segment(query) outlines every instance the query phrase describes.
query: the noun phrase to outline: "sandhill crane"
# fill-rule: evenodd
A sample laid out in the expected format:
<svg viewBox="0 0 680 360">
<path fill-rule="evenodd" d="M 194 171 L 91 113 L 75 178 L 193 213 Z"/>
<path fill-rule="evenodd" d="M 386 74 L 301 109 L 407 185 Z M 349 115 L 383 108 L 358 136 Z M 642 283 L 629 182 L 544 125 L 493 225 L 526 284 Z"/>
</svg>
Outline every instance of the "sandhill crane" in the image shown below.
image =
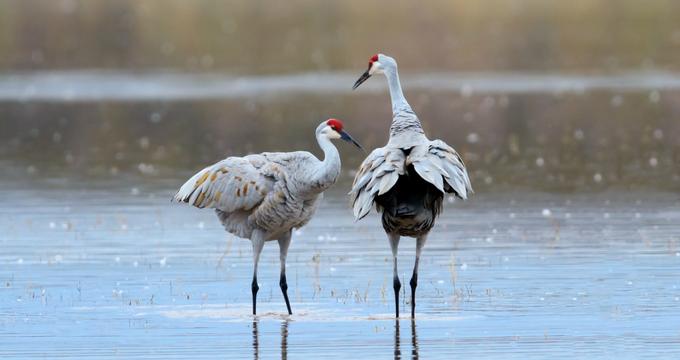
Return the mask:
<svg viewBox="0 0 680 360">
<path fill-rule="evenodd" d="M 378 73 L 386 76 L 390 92 L 393 114 L 389 140 L 386 146 L 373 150 L 362 163 L 356 176 L 350 193 L 354 216 L 358 220 L 366 216 L 375 203 L 377 211 L 382 212 L 382 225 L 388 236 L 393 256 L 394 267 L 393 274 L 393 286 L 395 295 L 396 317 L 399 318 L 399 292 L 401 285 L 397 272 L 397 255 L 400 236 L 416 237 L 416 256 L 411 281 L 411 317 L 415 318 L 415 295 L 417 284 L 419 259 L 428 235 L 442 209 L 443 193 L 452 193 L 464 200 L 472 190 L 466 167 L 457 152 L 441 140 L 429 140 L 424 133 L 420 121 L 404 97 L 399 80 L 396 60 L 380 53 L 370 57 L 367 71 L 357 80 L 353 87 L 355 89 L 372 75 Z"/>
<path fill-rule="evenodd" d="M 256 300 L 259 287 L 257 281 L 257 271 L 260 254 L 266 241 L 278 240 L 280 252 L 280 286 L 289 314 L 292 314 L 287 291 L 285 264 L 292 229 L 301 227 L 308 223 L 315 211 L 322 193 L 336 182 L 341 170 L 341 163 L 338 151 L 331 141 L 333 139 L 342 139 L 362 148 L 343 128 L 342 121 L 335 119 L 330 119 L 321 123 L 316 129 L 316 139 L 324 154 L 323 162 L 307 151 L 280 153 L 267 152 L 240 157 L 230 157 L 202 170 L 189 179 L 174 196 L 172 200 L 188 203 L 199 208 L 214 208 L 219 219 L 228 232 L 242 238 L 250 239 L 252 243 L 254 266 L 251 288 L 252 292 L 252 313 L 256 315 Z"/>
</svg>

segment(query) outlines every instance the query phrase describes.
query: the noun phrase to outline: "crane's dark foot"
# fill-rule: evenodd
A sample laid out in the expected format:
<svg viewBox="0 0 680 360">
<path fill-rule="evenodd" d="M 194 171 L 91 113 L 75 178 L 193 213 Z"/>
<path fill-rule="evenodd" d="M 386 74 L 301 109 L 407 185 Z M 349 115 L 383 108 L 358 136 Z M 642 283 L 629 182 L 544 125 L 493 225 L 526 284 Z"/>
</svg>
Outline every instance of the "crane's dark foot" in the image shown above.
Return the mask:
<svg viewBox="0 0 680 360">
<path fill-rule="evenodd" d="M 252 297 L 252 311 L 253 315 L 256 315 L 256 305 L 257 293 L 259 289 L 259 287 L 257 283 L 257 279 L 258 278 L 254 277 L 251 285 Z"/>
<path fill-rule="evenodd" d="M 280 282 L 279 284 L 284 297 L 288 312 L 289 315 L 292 315 L 292 312 L 287 292 L 288 287 L 286 277 L 283 273 L 280 278 Z"/>
<path fill-rule="evenodd" d="M 401 288 L 401 284 L 398 277 L 394 277 L 393 281 L 393 285 L 395 297 L 395 315 L 398 320 L 399 317 L 399 292 Z"/>
<path fill-rule="evenodd" d="M 415 308 L 416 304 L 415 300 L 415 296 L 417 285 L 417 273 L 414 273 L 410 281 L 411 291 L 411 318 L 414 319 L 415 317 Z"/>
</svg>

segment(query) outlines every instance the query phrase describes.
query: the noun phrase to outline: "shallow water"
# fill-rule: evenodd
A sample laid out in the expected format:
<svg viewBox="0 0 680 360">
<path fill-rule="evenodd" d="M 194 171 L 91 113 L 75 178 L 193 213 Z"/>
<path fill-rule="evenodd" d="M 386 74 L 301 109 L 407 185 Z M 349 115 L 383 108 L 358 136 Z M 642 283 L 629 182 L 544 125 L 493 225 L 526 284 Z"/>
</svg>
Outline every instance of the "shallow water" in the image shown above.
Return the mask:
<svg viewBox="0 0 680 360">
<path fill-rule="evenodd" d="M 267 243 L 260 266 L 259 317 L 250 316 L 251 255 L 249 242 L 225 235 L 212 212 L 169 203 L 169 197 L 181 180 L 152 181 L 130 176 L 116 181 L 3 180 L 0 212 L 0 358 L 101 356 L 106 357 L 348 358 L 352 356 L 379 358 L 552 358 L 570 354 L 579 358 L 607 358 L 676 357 L 680 355 L 680 225 L 678 194 L 613 191 L 590 194 L 559 195 L 517 191 L 476 194 L 469 203 L 449 202 L 425 249 L 421 264 L 416 321 L 393 319 L 390 250 L 376 215 L 354 223 L 342 194 L 347 186 L 341 183 L 325 199 L 312 223 L 294 234 L 288 261 L 289 292 L 294 315 L 288 318 L 278 286 L 278 246 Z M 400 274 L 407 293 L 415 242 L 403 239 L 400 254 Z M 409 304 L 402 298 L 402 314 L 408 314 Z"/>
</svg>

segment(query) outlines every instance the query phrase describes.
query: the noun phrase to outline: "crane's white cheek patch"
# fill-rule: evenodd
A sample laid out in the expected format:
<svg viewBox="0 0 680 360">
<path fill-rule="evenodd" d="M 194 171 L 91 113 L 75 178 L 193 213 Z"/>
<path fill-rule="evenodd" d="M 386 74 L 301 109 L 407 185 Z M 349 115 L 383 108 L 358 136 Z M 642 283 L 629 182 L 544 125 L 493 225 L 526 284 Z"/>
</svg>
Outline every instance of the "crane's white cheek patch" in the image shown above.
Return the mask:
<svg viewBox="0 0 680 360">
<path fill-rule="evenodd" d="M 369 75 L 372 75 L 377 72 L 380 67 L 381 64 L 380 63 L 376 61 L 375 63 L 374 61 L 369 71 Z"/>
<path fill-rule="evenodd" d="M 323 133 L 327 138 L 332 139 L 336 139 L 340 138 L 340 135 L 334 130 L 329 126 L 326 126 L 323 131 Z"/>
</svg>

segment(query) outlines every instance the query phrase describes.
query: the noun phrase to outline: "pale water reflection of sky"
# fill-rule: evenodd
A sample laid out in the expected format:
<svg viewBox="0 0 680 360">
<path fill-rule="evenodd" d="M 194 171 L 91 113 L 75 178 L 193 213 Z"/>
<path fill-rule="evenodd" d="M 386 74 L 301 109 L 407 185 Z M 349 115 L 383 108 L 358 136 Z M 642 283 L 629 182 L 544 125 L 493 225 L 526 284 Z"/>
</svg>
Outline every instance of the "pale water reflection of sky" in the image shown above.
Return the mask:
<svg viewBox="0 0 680 360">
<path fill-rule="evenodd" d="M 278 287 L 278 252 L 272 244 L 265 246 L 260 268 L 260 315 L 255 323 L 249 314 L 251 263 L 250 244 L 226 235 L 212 212 L 169 203 L 172 181 L 141 186 L 134 181 L 103 186 L 77 182 L 39 184 L 7 182 L 0 207 L 0 240 L 4 249 L 0 257 L 0 314 L 0 354 L 4 359 L 42 356 L 163 357 L 174 356 L 248 358 L 279 357 L 284 350 L 290 357 L 322 356 L 330 358 L 361 356 L 392 358 L 396 350 L 407 358 L 414 351 L 426 358 L 474 357 L 503 358 L 555 357 L 567 352 L 581 358 L 678 356 L 680 286 L 675 271 L 680 263 L 678 198 L 671 194 L 612 191 L 594 195 L 555 195 L 527 192 L 477 194 L 467 202 L 448 203 L 422 255 L 416 327 L 405 317 L 396 328 L 392 312 L 391 265 L 388 245 L 376 216 L 354 223 L 341 188 L 330 192 L 313 221 L 294 236 L 287 264 L 293 316 L 288 319 Z M 413 262 L 414 242 L 403 240 L 400 251 L 400 273 L 406 283 Z"/>
</svg>

